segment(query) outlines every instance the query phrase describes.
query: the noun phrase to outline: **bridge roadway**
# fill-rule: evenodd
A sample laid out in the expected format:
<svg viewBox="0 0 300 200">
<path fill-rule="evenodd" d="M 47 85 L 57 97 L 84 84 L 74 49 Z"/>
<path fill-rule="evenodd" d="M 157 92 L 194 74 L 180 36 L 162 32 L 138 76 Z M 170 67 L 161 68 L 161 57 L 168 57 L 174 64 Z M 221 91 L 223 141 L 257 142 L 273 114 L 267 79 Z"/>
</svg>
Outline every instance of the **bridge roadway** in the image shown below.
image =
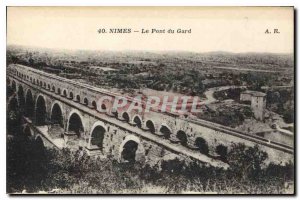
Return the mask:
<svg viewBox="0 0 300 200">
<path fill-rule="evenodd" d="M 218 124 L 200 119 L 195 120 L 191 119 L 186 119 L 182 118 L 182 120 L 189 122 L 187 123 L 192 123 L 200 125 L 228 134 L 241 138 L 269 147 L 288 153 L 293 154 L 294 150 L 294 148 L 290 146 L 276 142 L 271 141 L 261 137 L 254 135 L 252 135 L 236 130 L 235 129 Z M 121 94 L 114 93 L 104 89 L 98 88 L 97 87 L 82 83 L 76 81 L 61 77 L 51 74 L 32 68 L 20 65 L 22 67 L 24 67 L 28 70 L 43 76 L 50 77 L 48 78 L 54 79 L 60 82 L 66 82 L 75 86 L 81 88 L 87 89 L 93 92 L 99 93 L 110 96 L 111 97 L 121 96 Z M 169 115 L 173 116 L 177 114 L 175 114 L 170 112 L 160 112 L 155 110 L 151 110 L 151 112 L 154 112 L 159 113 L 163 115 Z M 133 101 L 133 97 L 126 97 L 129 101 Z M 50 96 L 56 95 L 46 90 L 43 91 L 47 91 Z M 75 108 L 82 105 L 76 102 Z M 23 81 L 23 80 L 17 77 L 13 75 L 15 79 L 16 77 L 19 81 Z M 31 87 L 36 85 L 34 85 L 32 83 Z M 95 111 L 89 110 L 93 113 Z M 60 98 L 61 99 L 65 100 L 66 99 Z M 71 103 L 75 103 L 74 102 L 71 101 Z M 142 103 L 146 104 L 146 102 Z M 27 82 L 22 82 L 25 83 Z"/>
<path fill-rule="evenodd" d="M 31 84 L 33 83 L 28 83 L 17 77 L 13 77 L 21 82 L 37 90 L 42 93 L 52 97 L 57 100 L 62 102 L 83 112 L 96 118 L 106 123 L 116 126 L 121 129 L 125 130 L 130 133 L 139 136 L 144 139 L 165 147 L 168 150 L 176 154 L 182 154 L 199 161 L 204 163 L 208 163 L 213 166 L 218 167 L 226 168 L 229 166 L 223 162 L 209 157 L 203 154 L 199 153 L 199 151 L 189 149 L 182 146 L 178 144 L 172 144 L 169 140 L 163 139 L 156 135 L 151 134 L 144 130 L 137 128 L 139 127 L 132 126 L 126 123 L 120 123 L 120 121 L 106 114 L 98 112 L 87 107 L 81 104 L 79 104 L 71 100 L 64 98 L 59 95 L 53 93 L 43 88 L 42 89 L 38 86 Z M 58 148 L 61 149 L 61 146 L 56 143 L 51 137 L 43 132 L 40 127 L 35 127 L 35 131 L 36 130 L 41 134 L 50 142 Z"/>
</svg>

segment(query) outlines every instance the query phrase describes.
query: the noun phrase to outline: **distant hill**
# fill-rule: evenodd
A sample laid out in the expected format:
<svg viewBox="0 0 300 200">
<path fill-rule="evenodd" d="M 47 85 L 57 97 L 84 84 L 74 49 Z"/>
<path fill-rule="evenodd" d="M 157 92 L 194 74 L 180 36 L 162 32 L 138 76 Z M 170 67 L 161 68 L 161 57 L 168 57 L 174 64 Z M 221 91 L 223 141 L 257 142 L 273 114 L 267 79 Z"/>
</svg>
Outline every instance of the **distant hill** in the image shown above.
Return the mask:
<svg viewBox="0 0 300 200">
<path fill-rule="evenodd" d="M 54 49 L 44 48 L 28 47 L 16 45 L 7 45 L 7 51 L 19 54 L 22 53 L 34 52 L 40 55 L 45 54 L 51 57 L 59 57 L 63 59 L 75 59 L 79 61 L 84 61 L 95 60 L 109 62 L 124 62 L 141 61 L 166 62 L 199 62 L 209 64 L 214 64 L 233 65 L 239 67 L 257 65 L 268 65 L 283 68 L 294 67 L 294 54 L 260 53 L 255 52 L 243 53 L 236 53 L 220 51 L 208 52 L 202 53 L 183 51 L 112 51 L 86 50 L 74 50 Z"/>
</svg>

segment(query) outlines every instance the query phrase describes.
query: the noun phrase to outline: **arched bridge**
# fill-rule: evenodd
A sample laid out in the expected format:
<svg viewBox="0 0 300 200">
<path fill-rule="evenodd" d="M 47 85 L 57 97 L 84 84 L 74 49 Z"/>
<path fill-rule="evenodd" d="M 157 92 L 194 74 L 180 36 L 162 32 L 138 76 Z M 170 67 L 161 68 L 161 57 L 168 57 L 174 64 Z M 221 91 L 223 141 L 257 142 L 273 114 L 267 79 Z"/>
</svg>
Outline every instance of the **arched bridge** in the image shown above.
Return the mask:
<svg viewBox="0 0 300 200">
<path fill-rule="evenodd" d="M 243 143 L 248 146 L 252 146 L 256 144 L 269 155 L 268 161 L 282 163 L 293 160 L 293 147 L 288 145 L 275 142 L 256 136 L 252 136 L 218 124 L 201 120 L 191 120 L 181 116 L 153 111 L 145 113 L 140 113 L 134 110 L 130 112 L 120 109 L 115 112 L 111 110 L 112 101 L 104 101 L 101 105 L 97 102 L 98 98 L 105 95 L 114 98 L 119 95 L 108 91 L 28 67 L 21 65 L 13 64 L 8 67 L 7 74 L 7 84 L 15 93 L 9 98 L 8 109 L 14 109 L 18 106 L 24 113 L 27 124 L 24 128 L 24 132 L 29 135 L 33 135 L 43 140 L 44 144 L 54 145 L 58 148 L 68 147 L 72 149 L 83 148 L 91 155 L 96 155 L 102 157 L 111 156 L 122 162 L 131 162 L 135 161 L 146 162 L 154 164 L 174 156 L 187 160 L 196 160 L 202 163 L 208 163 L 213 166 L 226 167 L 224 161 L 232 143 Z M 101 108 L 104 112 L 98 112 Z"/>
</svg>

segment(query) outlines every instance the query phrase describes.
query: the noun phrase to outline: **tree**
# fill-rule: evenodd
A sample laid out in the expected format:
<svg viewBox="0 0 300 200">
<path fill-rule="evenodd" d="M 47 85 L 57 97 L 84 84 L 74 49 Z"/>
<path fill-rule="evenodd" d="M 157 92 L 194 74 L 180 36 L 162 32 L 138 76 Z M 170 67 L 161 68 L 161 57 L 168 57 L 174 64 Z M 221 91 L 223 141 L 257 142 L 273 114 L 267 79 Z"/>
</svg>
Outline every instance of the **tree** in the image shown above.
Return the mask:
<svg viewBox="0 0 300 200">
<path fill-rule="evenodd" d="M 33 59 L 32 58 L 31 56 L 29 59 L 29 64 L 30 66 L 34 66 L 35 63 Z"/>
<path fill-rule="evenodd" d="M 259 176 L 262 172 L 261 168 L 264 162 L 267 158 L 268 157 L 267 153 L 260 150 L 259 149 L 257 144 L 253 147 L 246 147 L 245 144 L 239 143 L 237 144 L 233 144 L 231 150 L 228 154 L 228 158 L 229 170 L 238 178 L 242 179 L 242 180 L 259 178 Z"/>
</svg>

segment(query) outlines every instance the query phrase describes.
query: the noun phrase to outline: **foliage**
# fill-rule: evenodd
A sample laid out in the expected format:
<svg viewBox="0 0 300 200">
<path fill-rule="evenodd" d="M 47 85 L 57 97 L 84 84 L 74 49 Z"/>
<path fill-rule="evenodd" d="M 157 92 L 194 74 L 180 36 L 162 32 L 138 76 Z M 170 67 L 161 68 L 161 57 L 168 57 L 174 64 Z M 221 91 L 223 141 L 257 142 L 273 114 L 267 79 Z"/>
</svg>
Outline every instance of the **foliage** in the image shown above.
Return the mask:
<svg viewBox="0 0 300 200">
<path fill-rule="evenodd" d="M 242 107 L 238 105 L 230 104 L 230 106 L 224 105 L 218 106 L 215 110 L 208 108 L 204 115 L 200 112 L 197 116 L 202 119 L 203 119 L 217 123 L 227 126 L 234 127 L 236 127 L 242 124 L 244 124 L 243 123 L 245 119 L 253 117 L 253 113 L 250 107 L 244 106 Z"/>
<path fill-rule="evenodd" d="M 266 96 L 267 105 L 268 109 L 281 115 L 283 115 L 283 118 L 286 123 L 293 123 L 294 121 L 294 90 L 292 89 L 282 89 L 280 90 L 271 90 L 267 92 L 267 98 Z"/>
<path fill-rule="evenodd" d="M 243 144 L 238 143 L 240 144 L 232 144 L 232 149 L 229 153 L 227 158 L 229 166 L 230 166 L 229 171 L 235 175 L 235 177 L 239 178 L 243 180 L 250 179 L 254 179 L 258 178 L 261 174 L 259 173 L 262 173 L 262 169 L 261 169 L 264 162 L 267 158 L 268 157 L 267 153 L 264 152 L 259 150 L 258 145 L 257 145 L 253 147 L 247 147 Z"/>
<path fill-rule="evenodd" d="M 223 90 L 214 92 L 213 96 L 218 100 L 232 99 L 238 102 L 239 102 L 240 97 L 240 93 L 244 90 L 240 88 L 230 88 L 227 90 Z"/>
<path fill-rule="evenodd" d="M 255 147 L 246 147 L 240 144 L 233 146 L 228 154 L 228 163 L 230 166 L 229 170 L 225 170 L 205 165 L 195 161 L 187 164 L 181 160 L 175 159 L 176 160 L 163 161 L 161 166 L 157 165 L 152 166 L 148 165 L 119 163 L 111 158 L 101 159 L 92 158 L 80 150 L 73 152 L 67 149 L 60 150 L 52 149 L 44 149 L 37 145 L 35 141 L 19 134 L 19 136 L 8 139 L 8 162 L 7 174 L 8 180 L 7 184 L 8 192 L 20 192 L 26 188 L 26 192 L 48 191 L 58 188 L 60 193 L 132 193 L 151 192 L 154 187 L 165 193 L 180 193 L 185 191 L 204 192 L 233 193 L 241 192 L 264 193 L 277 193 L 284 192 L 283 181 L 293 180 L 293 163 L 286 166 L 270 165 L 266 168 L 262 168 L 263 162 L 266 158 L 266 154 Z"/>
</svg>

